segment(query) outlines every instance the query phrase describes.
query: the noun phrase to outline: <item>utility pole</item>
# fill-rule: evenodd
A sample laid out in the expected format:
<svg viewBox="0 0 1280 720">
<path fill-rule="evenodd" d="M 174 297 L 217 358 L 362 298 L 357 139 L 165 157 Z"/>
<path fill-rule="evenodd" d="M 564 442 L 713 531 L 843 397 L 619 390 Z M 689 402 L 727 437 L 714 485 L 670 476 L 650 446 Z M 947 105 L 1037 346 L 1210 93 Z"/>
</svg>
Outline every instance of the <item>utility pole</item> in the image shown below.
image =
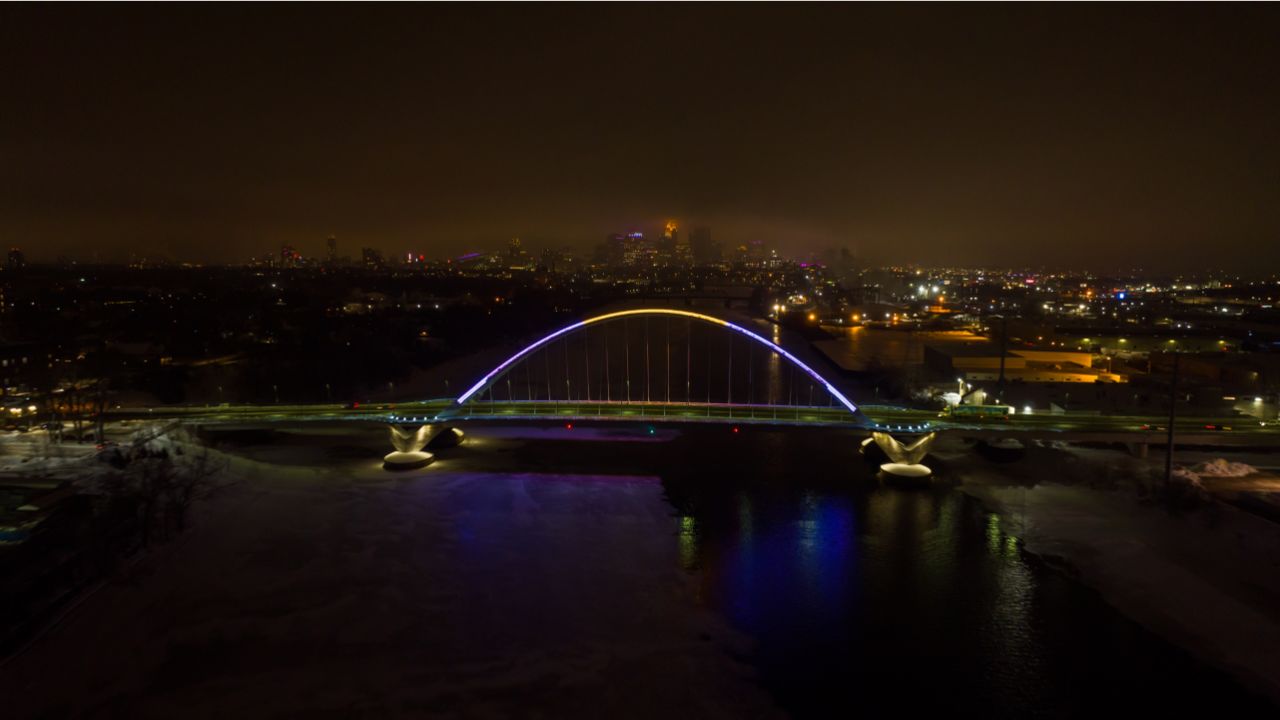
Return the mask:
<svg viewBox="0 0 1280 720">
<path fill-rule="evenodd" d="M 998 401 L 1003 403 L 1003 392 L 1005 384 L 1005 360 L 1007 345 L 1007 320 L 1006 315 L 1000 315 L 1001 323 L 1000 353 L 999 366 L 998 389 Z"/>
<path fill-rule="evenodd" d="M 1175 349 L 1173 356 L 1173 370 L 1170 388 L 1170 408 L 1167 435 L 1165 467 L 1165 480 L 1166 488 L 1171 482 L 1173 447 L 1174 443 L 1174 425 L 1176 417 L 1177 387 L 1179 371 L 1179 355 Z"/>
</svg>

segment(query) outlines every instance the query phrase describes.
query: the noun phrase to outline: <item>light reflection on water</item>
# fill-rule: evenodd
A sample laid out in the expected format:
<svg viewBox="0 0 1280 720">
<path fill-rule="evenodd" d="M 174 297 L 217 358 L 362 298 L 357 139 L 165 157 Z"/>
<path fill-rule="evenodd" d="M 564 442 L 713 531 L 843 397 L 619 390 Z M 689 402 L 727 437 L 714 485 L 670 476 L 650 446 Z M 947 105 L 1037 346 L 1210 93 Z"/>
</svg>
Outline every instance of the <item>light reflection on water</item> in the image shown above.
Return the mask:
<svg viewBox="0 0 1280 720">
<path fill-rule="evenodd" d="M 958 492 L 881 489 L 858 492 L 739 487 L 699 498 L 696 512 L 679 517 L 679 563 L 700 576 L 699 601 L 756 641 L 750 659 L 784 708 L 801 715 L 829 716 L 838 712 L 980 711 L 989 716 L 1071 716 L 1094 711 L 1098 705 L 1180 711 L 1197 707 L 1232 707 L 1245 715 L 1259 707 L 1232 683 L 1128 622 L 1081 586 L 1025 557 L 998 519 Z"/>
</svg>

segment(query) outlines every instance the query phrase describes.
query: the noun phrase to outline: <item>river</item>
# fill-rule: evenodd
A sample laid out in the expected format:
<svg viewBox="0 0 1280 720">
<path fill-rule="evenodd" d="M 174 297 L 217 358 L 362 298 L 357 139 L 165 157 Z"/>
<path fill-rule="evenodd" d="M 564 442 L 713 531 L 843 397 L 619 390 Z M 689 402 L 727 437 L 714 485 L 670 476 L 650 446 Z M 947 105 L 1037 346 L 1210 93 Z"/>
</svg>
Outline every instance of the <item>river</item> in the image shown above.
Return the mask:
<svg viewBox="0 0 1280 720">
<path fill-rule="evenodd" d="M 911 490 L 880 485 L 846 430 L 677 427 L 471 426 L 468 444 L 444 452 L 425 470 L 393 475 L 380 468 L 386 429 L 354 425 L 216 431 L 209 438 L 230 460 L 234 484 L 204 506 L 191 533 L 132 562 L 0 670 L 0 687 L 13 717 L 192 717 L 338 715 L 345 717 L 754 717 L 915 716 L 930 711 L 991 717 L 1064 717 L 1131 712 L 1157 716 L 1275 717 L 1275 709 L 1230 678 L 1139 627 L 1083 586 L 1024 552 L 995 516 L 941 479 L 935 489 Z"/>
<path fill-rule="evenodd" d="M 1220 672 L 1208 668 L 1119 614 L 1095 593 L 1029 555 L 978 502 L 944 485 L 923 491 L 878 485 L 865 465 L 852 468 L 839 451 L 830 455 L 858 478 L 846 483 L 817 472 L 783 434 L 760 434 L 751 454 L 712 452 L 717 459 L 667 479 L 668 498 L 677 512 L 681 564 L 698 578 L 698 600 L 755 641 L 749 660 L 783 708 L 802 716 L 943 711 L 1014 717 L 1071 717 L 1130 709 L 1156 715 L 1202 712 L 1238 717 L 1274 715 L 1274 709 Z"/>
</svg>

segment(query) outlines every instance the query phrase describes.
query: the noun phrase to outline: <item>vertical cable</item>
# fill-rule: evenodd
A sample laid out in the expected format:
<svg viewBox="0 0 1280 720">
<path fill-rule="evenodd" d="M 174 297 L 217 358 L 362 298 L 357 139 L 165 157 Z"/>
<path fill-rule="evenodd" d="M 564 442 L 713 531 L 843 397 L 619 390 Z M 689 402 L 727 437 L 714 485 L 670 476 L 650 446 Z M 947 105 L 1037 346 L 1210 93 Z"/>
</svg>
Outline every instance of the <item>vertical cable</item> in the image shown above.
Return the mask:
<svg viewBox="0 0 1280 720">
<path fill-rule="evenodd" d="M 733 334 L 731 331 L 728 335 L 728 360 L 727 364 L 728 368 L 727 379 L 727 404 L 732 405 L 732 371 L 733 349 Z M 730 414 L 733 412 L 730 409 Z"/>
<path fill-rule="evenodd" d="M 650 353 L 649 330 L 649 318 L 645 315 L 644 322 L 645 352 L 645 403 L 651 402 L 650 385 Z"/>
<path fill-rule="evenodd" d="M 691 346 L 692 342 L 691 329 L 691 321 L 686 317 L 686 374 L 685 378 L 686 382 L 686 404 L 691 403 Z"/>
</svg>

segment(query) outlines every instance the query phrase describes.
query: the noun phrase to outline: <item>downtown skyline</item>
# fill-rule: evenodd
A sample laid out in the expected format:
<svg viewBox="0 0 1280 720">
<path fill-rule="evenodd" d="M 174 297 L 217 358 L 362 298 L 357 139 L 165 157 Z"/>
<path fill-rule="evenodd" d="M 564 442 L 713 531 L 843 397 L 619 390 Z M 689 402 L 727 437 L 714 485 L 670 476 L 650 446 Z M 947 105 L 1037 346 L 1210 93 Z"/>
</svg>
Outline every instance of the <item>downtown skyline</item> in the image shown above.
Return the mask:
<svg viewBox="0 0 1280 720">
<path fill-rule="evenodd" d="M 1269 7 L 1036 8 L 822 7 L 405 7 L 356 12 L 343 8 L 201 7 L 86 9 L 22 6 L 0 10 L 5 65 L 14 69 L 11 112 L 0 120 L 0 241 L 41 263 L 62 256 L 120 262 L 140 253 L 179 261 L 234 263 L 284 244 L 318 255 L 331 234 L 346 246 L 448 254 L 498 248 L 510 238 L 586 251 L 612 231 L 657 228 L 667 219 L 711 227 L 726 245 L 760 240 L 794 257 L 847 246 L 868 263 L 1197 270 L 1212 247 L 1215 268 L 1246 271 L 1271 254 L 1280 218 L 1274 206 L 1276 152 L 1267 138 L 1279 115 Z"/>
</svg>

